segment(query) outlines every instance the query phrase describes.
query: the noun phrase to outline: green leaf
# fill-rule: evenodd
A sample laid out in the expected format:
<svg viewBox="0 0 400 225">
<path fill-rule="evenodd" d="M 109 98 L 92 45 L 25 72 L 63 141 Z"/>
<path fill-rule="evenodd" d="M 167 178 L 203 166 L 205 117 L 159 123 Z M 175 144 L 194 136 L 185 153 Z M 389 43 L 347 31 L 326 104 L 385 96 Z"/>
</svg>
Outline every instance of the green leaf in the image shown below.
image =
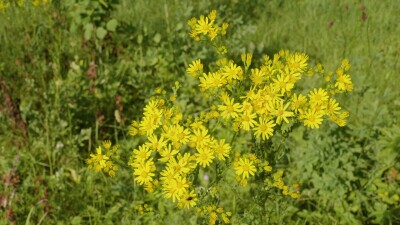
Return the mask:
<svg viewBox="0 0 400 225">
<path fill-rule="evenodd" d="M 89 23 L 85 25 L 84 30 L 85 30 L 84 33 L 84 37 L 86 41 L 90 39 L 93 31 L 93 24 Z"/>
<path fill-rule="evenodd" d="M 99 27 L 98 29 L 97 27 L 96 34 L 97 38 L 101 40 L 104 39 L 104 38 L 107 34 L 107 29 L 106 31 L 103 27 Z"/>
<path fill-rule="evenodd" d="M 159 43 L 161 39 L 161 35 L 158 33 L 154 36 L 153 41 L 158 44 Z"/>
<path fill-rule="evenodd" d="M 108 31 L 115 32 L 118 25 L 118 21 L 115 19 L 111 19 L 106 25 L 106 27 Z"/>
</svg>

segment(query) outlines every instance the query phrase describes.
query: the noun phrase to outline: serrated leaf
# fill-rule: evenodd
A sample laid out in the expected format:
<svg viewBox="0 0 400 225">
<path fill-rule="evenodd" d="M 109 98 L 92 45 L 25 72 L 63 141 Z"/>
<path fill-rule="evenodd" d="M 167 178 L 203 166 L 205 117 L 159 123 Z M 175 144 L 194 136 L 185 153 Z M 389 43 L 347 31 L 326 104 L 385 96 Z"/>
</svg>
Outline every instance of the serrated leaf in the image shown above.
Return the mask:
<svg viewBox="0 0 400 225">
<path fill-rule="evenodd" d="M 108 31 L 115 32 L 118 25 L 118 21 L 116 19 L 112 19 L 106 24 L 106 28 Z"/>
<path fill-rule="evenodd" d="M 96 34 L 97 38 L 101 40 L 104 39 L 104 38 L 107 34 L 107 29 L 106 31 L 103 27 L 99 27 L 98 29 L 97 27 Z"/>
</svg>

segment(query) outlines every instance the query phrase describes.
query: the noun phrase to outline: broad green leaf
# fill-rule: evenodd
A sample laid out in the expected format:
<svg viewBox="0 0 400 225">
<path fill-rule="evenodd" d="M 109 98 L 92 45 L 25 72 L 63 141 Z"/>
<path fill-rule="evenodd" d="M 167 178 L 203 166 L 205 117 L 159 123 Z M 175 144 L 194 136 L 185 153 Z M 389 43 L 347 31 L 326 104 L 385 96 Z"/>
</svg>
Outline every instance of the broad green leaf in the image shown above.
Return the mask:
<svg viewBox="0 0 400 225">
<path fill-rule="evenodd" d="M 84 30 L 85 30 L 84 32 L 84 36 L 85 40 L 89 40 L 91 37 L 93 30 L 94 26 L 93 28 L 93 24 L 89 23 L 87 25 L 86 23 Z"/>
<path fill-rule="evenodd" d="M 115 32 L 118 25 L 118 21 L 115 19 L 111 19 L 106 25 L 106 27 L 108 31 Z"/>
<path fill-rule="evenodd" d="M 104 38 L 107 34 L 107 29 L 106 31 L 103 27 L 99 27 L 98 29 L 97 27 L 96 34 L 97 38 L 101 40 L 104 39 Z"/>
</svg>

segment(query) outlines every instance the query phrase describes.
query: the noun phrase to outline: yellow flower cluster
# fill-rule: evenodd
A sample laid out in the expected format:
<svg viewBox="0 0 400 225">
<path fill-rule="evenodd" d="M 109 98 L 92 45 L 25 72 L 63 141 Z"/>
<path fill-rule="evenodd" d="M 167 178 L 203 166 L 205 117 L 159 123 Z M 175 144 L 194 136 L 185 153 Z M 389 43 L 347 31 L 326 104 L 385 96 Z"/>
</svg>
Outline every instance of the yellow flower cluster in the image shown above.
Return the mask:
<svg viewBox="0 0 400 225">
<path fill-rule="evenodd" d="M 225 63 L 217 62 L 217 70 L 205 72 L 200 60 L 195 60 L 189 67 L 187 71 L 190 75 L 198 79 L 200 90 L 210 96 L 220 96 L 214 100 L 219 112 L 219 117 L 227 122 L 232 122 L 235 131 L 243 130 L 250 131 L 259 139 L 266 140 L 273 136 L 274 128 L 280 124 L 299 121 L 309 128 L 319 128 L 325 117 L 341 126 L 345 126 L 348 112 L 342 111 L 339 104 L 333 96 L 338 93 L 352 90 L 352 84 L 349 75 L 343 73 L 350 68 L 348 60 L 344 60 L 341 67 L 337 70 L 336 83 L 327 83 L 325 88 L 315 88 L 306 94 L 296 93 L 294 88 L 303 75 L 313 70 L 308 67 L 308 56 L 303 53 L 292 53 L 286 50 L 278 52 L 271 60 L 268 56 L 264 57 L 259 67 L 248 70 L 252 60 L 251 54 L 242 54 L 243 68 L 231 60 L 223 59 Z"/>
<path fill-rule="evenodd" d="M 284 171 L 281 169 L 278 170 L 278 171 L 273 174 L 272 175 L 272 181 L 270 178 L 266 178 L 265 180 L 266 184 L 266 188 L 267 190 L 271 187 L 275 187 L 282 191 L 282 194 L 286 196 L 289 196 L 295 199 L 299 198 L 300 196 L 300 186 L 298 183 L 294 183 L 291 188 L 284 183 L 283 178 Z"/>
<path fill-rule="evenodd" d="M 148 102 L 144 109 L 143 117 L 140 122 L 133 122 L 130 128 L 130 135 L 142 134 L 146 136 L 146 141 L 136 149 L 133 150 L 129 163 L 133 168 L 134 179 L 139 185 L 144 185 L 146 190 L 152 193 L 155 189 L 160 188 L 165 198 L 170 199 L 181 207 L 189 208 L 197 205 L 197 195 L 191 182 L 187 176 L 197 167 L 208 167 L 216 160 L 223 161 L 228 157 L 231 149 L 230 145 L 223 139 L 219 140 L 210 135 L 209 130 L 203 125 L 201 121 L 183 121 L 183 115 L 176 106 L 167 107 L 164 99 L 154 98 Z"/>
<path fill-rule="evenodd" d="M 6 3 L 5 4 L 4 0 L 0 0 L 0 11 L 7 9 L 9 7 L 9 3 L 8 2 Z"/>
<path fill-rule="evenodd" d="M 153 212 L 154 210 L 154 208 L 153 207 L 148 205 L 149 204 L 139 204 L 141 205 L 136 205 L 135 204 L 134 209 L 138 214 L 143 215 L 145 213 Z"/>
<path fill-rule="evenodd" d="M 45 5 L 49 3 L 49 0 L 32 0 L 32 5 L 35 7 L 37 7 L 41 5 Z M 7 9 L 10 5 L 10 4 L 8 1 L 6 4 L 4 0 L 0 0 L 0 11 L 3 10 Z M 19 0 L 15 1 L 18 7 L 23 7 L 25 3 L 25 0 Z"/>
<path fill-rule="evenodd" d="M 168 97 L 160 87 L 155 90 L 156 95 L 148 101 L 143 110 L 143 117 L 138 121 L 133 121 L 129 129 L 129 134 L 133 136 L 140 135 L 144 137 L 142 143 L 134 149 L 128 163 L 133 169 L 134 181 L 149 192 L 157 192 L 176 203 L 179 208 L 191 208 L 198 206 L 197 210 L 200 215 L 208 217 L 210 224 L 215 224 L 218 219 L 229 224 L 231 214 L 214 205 L 201 207 L 200 203 L 204 198 L 192 182 L 197 182 L 199 170 L 205 168 L 213 170 L 212 165 L 216 165 L 215 173 L 220 176 L 219 165 L 231 166 L 235 172 L 237 181 L 244 187 L 252 177 L 267 175 L 267 187 L 276 187 L 284 194 L 299 199 L 299 185 L 295 184 L 290 187 L 283 182 L 283 169 L 271 174 L 273 168 L 265 158 L 250 152 L 248 149 L 243 149 L 243 156 L 237 149 L 232 158 L 232 144 L 238 134 L 248 133 L 259 142 L 268 140 L 274 135 L 274 131 L 284 124 L 299 122 L 312 129 L 319 128 L 324 119 L 328 119 L 343 127 L 350 113 L 342 110 L 334 96 L 339 93 L 348 92 L 353 89 L 351 78 L 347 73 L 351 67 L 348 60 L 344 60 L 335 73 L 331 72 L 326 75 L 323 66 L 319 64 L 314 68 L 309 67 L 308 56 L 303 53 L 280 51 L 272 57 L 264 56 L 260 62 L 254 62 L 252 54 L 246 53 L 241 55 L 242 62 L 238 63 L 225 57 L 226 51 L 221 51 L 222 45 L 214 45 L 221 57 L 212 65 L 205 67 L 199 59 L 193 61 L 187 68 L 187 73 L 197 80 L 200 91 L 205 94 L 210 108 L 192 116 L 185 117 L 176 101 L 179 83 L 175 83 L 174 94 Z M 192 19 L 188 22 L 192 29 L 190 34 L 196 40 L 208 40 L 213 43 L 219 35 L 225 35 L 227 24 L 220 26 L 216 24 L 216 11 L 212 10 L 207 16 Z M 98 147 L 97 154 L 92 154 L 88 160 L 89 168 L 99 171 L 103 170 L 111 175 L 115 173 L 114 166 L 109 158 L 112 154 L 102 155 L 102 147 Z M 296 86 L 303 76 L 311 76 L 318 73 L 323 74 L 324 85 L 305 92 Z M 224 131 L 233 130 L 234 135 L 230 144 L 224 139 L 217 139 L 216 135 L 222 127 Z M 108 151 L 111 147 L 111 142 L 106 142 L 102 145 Z M 210 191 L 209 195 L 213 197 L 215 191 Z M 217 189 L 211 184 L 210 190 Z M 216 123 L 213 129 L 208 126 Z M 205 68 L 213 69 L 205 72 Z M 220 182 L 216 177 L 215 183 Z"/>
<path fill-rule="evenodd" d="M 201 208 L 196 208 L 196 212 L 201 215 L 200 216 L 209 218 L 209 224 L 211 225 L 215 225 L 218 220 L 223 222 L 225 224 L 229 224 L 230 222 L 230 218 L 232 215 L 232 213 L 228 211 L 224 212 L 226 211 L 222 208 L 215 205 L 206 205 L 208 206 L 204 206 Z"/>
<path fill-rule="evenodd" d="M 198 20 L 194 16 L 190 21 L 189 19 L 188 24 L 191 28 L 190 35 L 194 40 L 199 41 L 203 39 L 201 38 L 207 38 L 212 41 L 219 35 L 224 36 L 228 27 L 228 23 L 223 23 L 220 27 L 216 22 L 217 13 L 216 10 L 212 10 L 207 16 L 203 15 L 202 14 Z"/>
<path fill-rule="evenodd" d="M 119 148 L 119 146 L 117 145 L 112 146 L 111 141 L 104 141 L 102 145 L 104 146 L 99 146 L 96 150 L 96 154 L 90 154 L 90 158 L 86 160 L 89 165 L 88 168 L 97 172 L 102 171 L 109 174 L 109 176 L 113 177 L 118 169 L 118 166 L 113 163 L 111 159 L 111 157 L 118 158 L 118 155 L 115 154 L 116 152 Z M 106 150 L 106 154 L 103 154 L 103 148 Z"/>
</svg>

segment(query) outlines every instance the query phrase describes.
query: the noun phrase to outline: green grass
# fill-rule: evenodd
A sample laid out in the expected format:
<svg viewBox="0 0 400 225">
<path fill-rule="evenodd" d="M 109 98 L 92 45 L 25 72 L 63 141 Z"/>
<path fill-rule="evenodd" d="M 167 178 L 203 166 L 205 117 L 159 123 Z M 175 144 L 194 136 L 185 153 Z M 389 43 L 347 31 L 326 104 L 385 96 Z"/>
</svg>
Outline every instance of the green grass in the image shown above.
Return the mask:
<svg viewBox="0 0 400 225">
<path fill-rule="evenodd" d="M 334 70 L 343 58 L 348 58 L 352 66 L 351 73 L 354 84 L 354 92 L 340 98 L 340 102 L 351 114 L 346 128 L 325 125 L 319 130 L 306 134 L 300 129 L 290 135 L 285 142 L 286 155 L 279 166 L 288 170 L 287 180 L 301 182 L 303 199 L 298 201 L 281 198 L 270 199 L 267 213 L 270 224 L 400 224 L 399 200 L 393 202 L 378 195 L 386 192 L 399 196 L 399 180 L 388 180 L 390 168 L 400 169 L 399 160 L 400 138 L 399 121 L 400 117 L 399 84 L 400 58 L 399 19 L 400 5 L 395 1 L 279 1 L 219 1 L 215 3 L 204 1 L 185 3 L 171 0 L 147 1 L 121 1 L 112 8 L 105 9 L 98 6 L 68 6 L 68 2 L 37 7 L 31 6 L 28 1 L 22 9 L 12 5 L 0 13 L 0 78 L 8 88 L 1 87 L 0 118 L 0 175 L 4 178 L 15 170 L 14 182 L 3 179 L 0 186 L 0 224 L 142 224 L 199 224 L 204 222 L 192 211 L 176 210 L 175 205 L 157 195 L 145 195 L 143 190 L 133 183 L 130 167 L 123 167 L 115 179 L 87 170 L 85 160 L 103 139 L 110 139 L 121 145 L 121 156 L 126 158 L 139 141 L 127 136 L 129 122 L 140 117 L 144 103 L 158 87 L 171 88 L 177 80 L 186 86 L 181 89 L 184 102 L 190 102 L 192 84 L 185 72 L 187 64 L 197 57 L 209 62 L 214 59 L 202 45 L 189 39 L 186 20 L 215 8 L 224 20 L 231 24 L 230 43 L 231 54 L 238 56 L 245 51 L 253 52 L 256 57 L 266 54 L 270 55 L 282 49 L 307 53 L 314 62 L 321 62 L 329 70 Z M 261 224 L 254 202 L 244 190 L 241 199 L 237 199 L 235 215 L 232 219 L 232 224 Z M 88 41 L 83 38 L 87 22 L 103 27 L 112 17 L 119 21 L 118 29 L 100 40 L 94 32 Z M 11 96 L 26 126 L 29 137 L 24 137 L 20 128 L 15 125 L 17 119 L 4 99 L 7 93 Z M 134 207 L 145 202 L 158 210 L 140 215 Z M 93 9 L 102 16 L 81 17 L 75 13 L 79 10 Z M 91 62 L 96 62 L 96 79 L 86 74 Z M 227 190 L 221 203 L 229 207 L 233 205 Z M 304 79 L 303 86 L 307 87 L 317 81 Z M 116 119 L 116 112 L 121 116 L 121 120 Z M 361 19 L 364 11 L 367 20 Z"/>
</svg>

